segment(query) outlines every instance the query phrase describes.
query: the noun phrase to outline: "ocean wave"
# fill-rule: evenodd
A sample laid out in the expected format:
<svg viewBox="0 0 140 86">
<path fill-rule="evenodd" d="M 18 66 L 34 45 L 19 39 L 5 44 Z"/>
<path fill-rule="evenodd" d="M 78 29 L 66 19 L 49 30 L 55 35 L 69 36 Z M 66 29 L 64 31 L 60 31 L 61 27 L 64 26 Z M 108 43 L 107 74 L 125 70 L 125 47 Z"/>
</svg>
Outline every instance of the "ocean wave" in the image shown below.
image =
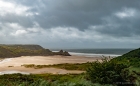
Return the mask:
<svg viewBox="0 0 140 86">
<path fill-rule="evenodd" d="M 99 54 L 87 53 L 80 53 L 72 52 L 68 52 L 72 55 L 84 56 L 89 57 L 96 57 L 94 56 L 103 57 L 101 56 L 110 57 L 108 56 L 112 57 L 115 57 L 120 56 L 122 55 L 110 54 Z"/>
</svg>

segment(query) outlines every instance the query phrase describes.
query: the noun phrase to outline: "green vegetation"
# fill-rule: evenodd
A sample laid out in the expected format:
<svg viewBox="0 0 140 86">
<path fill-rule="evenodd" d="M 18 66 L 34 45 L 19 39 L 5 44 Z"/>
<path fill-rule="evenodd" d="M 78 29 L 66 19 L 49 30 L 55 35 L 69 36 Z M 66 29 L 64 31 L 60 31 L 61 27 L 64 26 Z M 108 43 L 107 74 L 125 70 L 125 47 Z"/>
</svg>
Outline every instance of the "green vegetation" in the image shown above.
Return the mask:
<svg viewBox="0 0 140 86">
<path fill-rule="evenodd" d="M 118 82 L 124 82 L 124 83 L 129 81 L 129 82 L 134 83 L 129 80 L 129 78 L 125 78 L 129 75 L 125 74 L 126 70 L 124 70 L 128 68 L 128 65 L 123 64 L 118 62 L 117 60 L 113 60 L 111 61 L 106 58 L 101 62 L 97 61 L 96 62 L 92 62 L 90 67 L 88 68 L 87 73 L 88 76 L 90 80 L 94 83 L 109 84 L 114 84 Z"/>
<path fill-rule="evenodd" d="M 123 63 L 126 64 L 130 66 L 136 67 L 140 67 L 140 47 L 139 49 L 133 50 L 123 55 L 113 59 L 111 60 L 117 60 L 121 62 L 125 62 Z"/>
<path fill-rule="evenodd" d="M 132 58 L 136 57 L 140 58 L 140 48 L 133 50 L 119 57 L 127 58 L 128 57 L 132 57 Z"/>
<path fill-rule="evenodd" d="M 1 75 L 0 78 L 0 86 L 94 86 L 94 84 L 89 81 L 88 81 L 84 78 L 84 74 L 72 74 L 60 75 L 44 74 L 28 75 L 17 74 L 13 74 L 9 75 L 7 74 L 5 75 Z"/>
<path fill-rule="evenodd" d="M 123 55 L 113 59 L 112 58 L 112 62 L 114 60 L 118 60 L 120 63 L 127 64 L 129 67 L 130 65 L 132 69 L 132 67 L 136 68 L 140 67 L 140 47 L 139 49 L 133 50 Z"/>
<path fill-rule="evenodd" d="M 140 57 L 139 59 L 140 53 L 140 49 L 136 49 L 136 50 L 131 51 L 126 54 L 123 55 L 116 58 L 110 59 L 112 60 L 105 59 L 101 62 L 95 61 L 97 62 L 92 62 L 87 71 L 87 73 L 88 79 L 94 83 L 107 84 L 114 84 L 120 86 L 140 86 Z"/>
<path fill-rule="evenodd" d="M 0 45 L 0 57 L 3 58 L 17 57 L 22 56 L 37 56 L 41 55 L 42 56 L 53 55 L 53 54 L 50 50 L 42 48 L 41 46 L 37 45 Z"/>
<path fill-rule="evenodd" d="M 70 63 L 61 64 L 47 65 L 38 65 L 32 64 L 28 64 L 20 65 L 25 67 L 28 68 L 33 68 L 37 69 L 42 68 L 46 68 L 50 67 L 63 69 L 70 70 L 79 70 L 86 71 L 87 67 L 91 65 L 90 64 L 89 62 L 87 63 L 80 63 L 68 64 Z"/>
</svg>

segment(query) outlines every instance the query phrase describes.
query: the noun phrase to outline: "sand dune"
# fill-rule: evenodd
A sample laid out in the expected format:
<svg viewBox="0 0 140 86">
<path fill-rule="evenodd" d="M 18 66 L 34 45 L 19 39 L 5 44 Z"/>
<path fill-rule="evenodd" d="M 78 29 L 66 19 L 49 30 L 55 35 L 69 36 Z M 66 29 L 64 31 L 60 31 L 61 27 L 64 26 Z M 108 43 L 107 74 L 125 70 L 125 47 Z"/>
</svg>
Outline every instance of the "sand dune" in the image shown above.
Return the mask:
<svg viewBox="0 0 140 86">
<path fill-rule="evenodd" d="M 10 71 L 8 72 L 13 71 L 17 71 L 31 73 L 35 74 L 46 73 L 60 74 L 73 73 L 81 73 L 85 71 L 73 71 L 61 69 L 55 68 L 43 68 L 39 69 L 29 68 L 21 67 L 21 65 L 26 64 L 44 65 L 56 64 L 67 63 L 82 63 L 96 61 L 98 58 L 98 60 L 102 59 L 98 57 L 93 58 L 80 56 L 21 56 L 23 57 L 9 58 L 8 58 L 1 60 L 0 65 L 0 72 L 4 73 L 6 70 L 6 72 Z M 9 66 L 14 66 L 12 67 L 7 67 Z"/>
</svg>

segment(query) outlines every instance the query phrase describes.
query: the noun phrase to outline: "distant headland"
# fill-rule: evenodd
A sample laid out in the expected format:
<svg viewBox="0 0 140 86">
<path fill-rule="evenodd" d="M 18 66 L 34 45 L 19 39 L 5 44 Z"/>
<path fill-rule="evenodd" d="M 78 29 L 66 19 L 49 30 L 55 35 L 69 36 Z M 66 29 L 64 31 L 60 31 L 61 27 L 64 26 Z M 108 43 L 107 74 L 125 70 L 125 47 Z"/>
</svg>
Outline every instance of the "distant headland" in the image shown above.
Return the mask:
<svg viewBox="0 0 140 86">
<path fill-rule="evenodd" d="M 61 50 L 58 52 L 53 52 L 48 49 L 46 49 L 39 45 L 31 44 L 0 44 L 0 58 L 9 58 L 13 57 L 28 56 L 49 56 L 58 55 L 67 56 L 71 56 L 68 52 Z"/>
</svg>

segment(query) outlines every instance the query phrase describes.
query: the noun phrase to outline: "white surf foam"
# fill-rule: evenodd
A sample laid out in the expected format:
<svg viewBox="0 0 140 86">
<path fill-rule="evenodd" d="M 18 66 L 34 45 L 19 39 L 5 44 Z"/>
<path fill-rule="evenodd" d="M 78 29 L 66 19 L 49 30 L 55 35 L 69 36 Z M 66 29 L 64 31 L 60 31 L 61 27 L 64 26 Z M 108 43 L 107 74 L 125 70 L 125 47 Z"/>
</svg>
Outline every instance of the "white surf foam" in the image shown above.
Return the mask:
<svg viewBox="0 0 140 86">
<path fill-rule="evenodd" d="M 99 54 L 87 53 L 80 53 L 72 52 L 68 52 L 72 55 L 84 56 L 89 57 L 96 57 L 94 56 L 100 57 L 105 56 L 106 57 L 110 57 L 108 56 L 112 57 L 115 57 L 120 56 L 122 55 L 109 54 Z"/>
<path fill-rule="evenodd" d="M 1 59 L 0 64 L 3 63 L 7 62 L 11 60 L 11 58 L 7 58 L 2 60 Z"/>
<path fill-rule="evenodd" d="M 29 75 L 31 73 L 26 72 L 16 71 L 2 71 L 1 70 L 0 75 L 9 74 L 15 74 L 16 73 L 25 74 Z"/>
</svg>

